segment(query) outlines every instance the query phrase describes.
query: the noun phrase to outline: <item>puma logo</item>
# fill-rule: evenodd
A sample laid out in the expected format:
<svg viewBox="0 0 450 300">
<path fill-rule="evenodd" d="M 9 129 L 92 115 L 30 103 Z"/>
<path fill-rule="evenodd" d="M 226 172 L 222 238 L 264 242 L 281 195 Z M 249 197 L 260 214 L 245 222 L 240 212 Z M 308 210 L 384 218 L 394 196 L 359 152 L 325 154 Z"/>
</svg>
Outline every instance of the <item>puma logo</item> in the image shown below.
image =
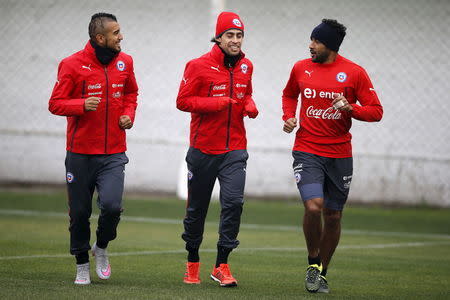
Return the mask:
<svg viewBox="0 0 450 300">
<path fill-rule="evenodd" d="M 91 67 L 90 69 L 91 64 L 88 65 L 90 66 L 86 66 L 82 65 L 82 68 L 87 69 L 90 71 L 91 71 Z"/>
<path fill-rule="evenodd" d="M 311 73 L 314 71 L 309 71 L 305 70 L 305 73 L 309 75 L 309 77 L 311 77 Z"/>
<path fill-rule="evenodd" d="M 219 72 L 220 72 L 219 67 L 220 66 L 216 67 L 211 66 L 211 69 L 215 70 Z"/>
<path fill-rule="evenodd" d="M 185 79 L 183 76 L 182 80 L 184 81 L 184 84 L 187 84 L 187 80 L 189 79 Z"/>
</svg>

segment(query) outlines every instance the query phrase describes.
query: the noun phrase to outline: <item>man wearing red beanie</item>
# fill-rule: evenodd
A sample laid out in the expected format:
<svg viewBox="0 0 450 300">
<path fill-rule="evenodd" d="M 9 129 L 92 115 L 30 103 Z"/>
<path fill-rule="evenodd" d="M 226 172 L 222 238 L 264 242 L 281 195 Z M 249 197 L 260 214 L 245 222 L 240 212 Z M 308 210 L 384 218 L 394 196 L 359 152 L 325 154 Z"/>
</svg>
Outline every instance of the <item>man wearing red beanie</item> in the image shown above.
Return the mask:
<svg viewBox="0 0 450 300">
<path fill-rule="evenodd" d="M 237 281 L 232 275 L 227 262 L 229 253 L 240 244 L 237 238 L 242 210 L 246 171 L 246 162 L 248 158 L 246 134 L 243 117 L 256 118 L 258 111 L 252 97 L 252 78 L 253 66 L 241 50 L 244 33 L 244 25 L 239 16 L 231 12 L 223 12 L 218 16 L 215 36 L 211 41 L 215 43 L 211 51 L 196 59 L 189 61 L 186 66 L 177 99 L 177 109 L 191 113 L 190 134 L 190 146 L 186 158 L 188 169 L 188 198 L 182 238 L 186 243 L 188 257 L 184 282 L 188 284 L 200 284 L 199 269 L 200 265 L 199 250 L 203 237 L 205 220 L 213 188 L 218 177 L 220 185 L 220 199 L 221 209 L 217 258 L 210 277 L 225 287 L 237 286 Z"/>
<path fill-rule="evenodd" d="M 326 277 L 327 269 L 340 238 L 342 212 L 349 193 L 353 170 L 352 152 L 350 128 L 353 119 L 369 122 L 381 121 L 383 109 L 367 73 L 363 68 L 338 54 L 339 48 L 346 34 L 346 27 L 335 20 L 323 19 L 321 24 L 315 27 L 311 34 L 309 47 L 311 58 L 298 61 L 293 68 L 286 86 L 283 92 L 282 103 L 284 126 L 283 130 L 288 133 L 292 132 L 297 125 L 296 111 L 298 103 L 298 97 L 301 96 L 301 107 L 299 116 L 300 126 L 296 133 L 296 138 L 292 153 L 294 160 L 293 166 L 295 179 L 304 205 L 303 229 L 308 251 L 308 265 L 305 280 L 305 289 L 310 292 L 328 293 L 329 289 Z"/>
</svg>

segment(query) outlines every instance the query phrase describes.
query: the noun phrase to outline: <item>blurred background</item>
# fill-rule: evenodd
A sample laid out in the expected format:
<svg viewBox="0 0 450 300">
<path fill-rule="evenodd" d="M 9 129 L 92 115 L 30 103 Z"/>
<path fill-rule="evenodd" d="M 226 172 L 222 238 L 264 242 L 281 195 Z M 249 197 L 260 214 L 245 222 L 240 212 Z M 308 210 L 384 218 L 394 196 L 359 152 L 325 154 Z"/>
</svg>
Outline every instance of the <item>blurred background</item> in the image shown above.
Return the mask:
<svg viewBox="0 0 450 300">
<path fill-rule="evenodd" d="M 56 77 L 57 66 L 60 60 L 83 48 L 88 39 L 88 24 L 93 13 L 104 11 L 116 14 L 124 37 L 121 49 L 134 57 L 136 75 L 140 89 L 139 103 L 134 128 L 128 132 L 128 155 L 131 162 L 127 165 L 126 192 L 175 193 L 183 186 L 184 160 L 188 145 L 190 115 L 176 109 L 175 101 L 186 62 L 210 50 L 217 14 L 224 10 L 234 11 L 241 16 L 246 28 L 243 50 L 254 65 L 253 83 L 255 100 L 260 111 L 258 119 L 246 121 L 250 158 L 248 162 L 246 195 L 284 199 L 299 197 L 292 171 L 291 149 L 295 135 L 282 132 L 281 94 L 293 65 L 298 60 L 309 57 L 308 45 L 311 31 L 324 18 L 333 18 L 347 26 L 347 35 L 341 47 L 340 54 L 364 67 L 370 76 L 384 107 L 384 119 L 379 123 L 353 122 L 354 174 L 349 201 L 356 203 L 390 203 L 450 207 L 450 66 L 448 62 L 450 42 L 450 0 L 383 0 L 299 1 L 201 0 L 179 1 L 155 0 L 116 1 L 0 0 L 0 37 L 2 47 L 0 81 L 1 96 L 0 141 L 0 184 L 64 184 L 65 133 L 66 118 L 49 114 L 48 102 Z"/>
</svg>

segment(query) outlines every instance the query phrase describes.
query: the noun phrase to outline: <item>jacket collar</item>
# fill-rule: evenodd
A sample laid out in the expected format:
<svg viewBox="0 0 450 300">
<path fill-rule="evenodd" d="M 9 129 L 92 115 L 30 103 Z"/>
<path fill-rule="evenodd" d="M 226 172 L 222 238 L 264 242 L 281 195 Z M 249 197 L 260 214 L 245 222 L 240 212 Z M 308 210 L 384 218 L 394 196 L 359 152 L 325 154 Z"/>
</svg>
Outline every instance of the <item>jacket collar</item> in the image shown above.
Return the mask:
<svg viewBox="0 0 450 300">
<path fill-rule="evenodd" d="M 98 65 L 102 67 L 102 68 L 105 67 L 98 59 L 96 55 L 95 50 L 91 44 L 89 39 L 85 46 L 84 51 L 89 57 L 90 59 Z M 112 60 L 107 66 L 111 65 L 112 63 L 116 61 L 120 54 L 120 53 L 117 55 Z M 220 52 L 220 49 L 219 50 Z"/>
<path fill-rule="evenodd" d="M 211 50 L 210 53 L 210 57 L 214 60 L 221 66 L 226 67 L 224 63 L 225 54 L 217 44 L 215 44 Z M 239 64 L 239 60 L 240 62 L 245 56 L 245 55 L 241 50 L 240 54 L 240 58 L 236 64 L 235 67 Z"/>
</svg>

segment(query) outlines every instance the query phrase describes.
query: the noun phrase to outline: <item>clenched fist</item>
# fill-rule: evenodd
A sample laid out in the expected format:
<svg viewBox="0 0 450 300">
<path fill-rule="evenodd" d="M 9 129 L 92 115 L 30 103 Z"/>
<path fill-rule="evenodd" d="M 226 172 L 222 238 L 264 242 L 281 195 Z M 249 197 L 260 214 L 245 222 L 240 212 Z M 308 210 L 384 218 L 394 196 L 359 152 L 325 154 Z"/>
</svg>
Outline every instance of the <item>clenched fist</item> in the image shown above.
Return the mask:
<svg viewBox="0 0 450 300">
<path fill-rule="evenodd" d="M 248 98 L 245 103 L 244 107 L 245 115 L 248 115 L 249 118 L 255 118 L 258 116 L 259 112 L 254 101 L 250 98 Z"/>
<path fill-rule="evenodd" d="M 121 115 L 119 119 L 119 124 L 120 128 L 125 129 L 130 129 L 133 125 L 133 124 L 129 116 L 127 115 Z"/>
<path fill-rule="evenodd" d="M 285 121 L 285 123 L 283 127 L 283 130 L 287 133 L 291 133 L 297 125 L 297 120 L 294 116 L 294 118 L 291 118 Z"/>
<path fill-rule="evenodd" d="M 101 98 L 97 97 L 90 97 L 85 99 L 84 106 L 85 111 L 96 111 L 97 108 L 100 102 Z"/>
</svg>

